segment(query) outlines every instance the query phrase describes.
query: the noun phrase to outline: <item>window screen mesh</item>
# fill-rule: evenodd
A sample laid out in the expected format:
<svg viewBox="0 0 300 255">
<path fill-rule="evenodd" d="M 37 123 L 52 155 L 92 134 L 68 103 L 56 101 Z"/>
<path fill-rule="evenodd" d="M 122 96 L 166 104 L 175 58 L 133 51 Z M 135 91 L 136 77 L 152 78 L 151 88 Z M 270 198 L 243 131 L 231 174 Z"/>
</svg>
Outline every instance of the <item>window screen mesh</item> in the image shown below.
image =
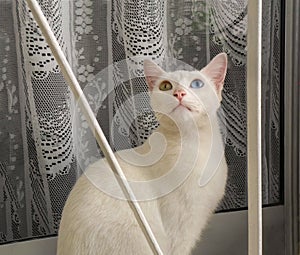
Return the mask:
<svg viewBox="0 0 300 255">
<path fill-rule="evenodd" d="M 141 63 L 134 60 L 135 56 L 149 57 L 154 56 L 158 64 L 164 65 L 167 58 L 171 56 L 200 70 L 216 53 L 224 51 L 229 55 L 228 73 L 224 90 L 222 106 L 227 125 L 226 148 L 226 156 L 229 168 L 229 176 L 226 195 L 218 210 L 230 210 L 243 208 L 247 206 L 246 121 L 246 50 L 247 0 L 230 1 L 176 0 L 127 1 L 119 0 L 108 1 L 90 0 L 68 1 L 59 0 L 51 1 L 39 1 L 39 2 L 83 89 L 96 83 L 94 98 L 90 98 L 90 104 L 97 104 L 97 117 L 109 140 L 112 121 L 116 131 L 117 149 L 138 145 L 143 141 L 157 125 L 146 96 L 137 105 L 133 100 L 131 110 L 116 116 L 118 107 L 134 95 L 147 90 L 145 79 L 139 78 L 125 81 L 116 89 L 109 92 L 107 80 L 121 80 L 125 77 L 142 76 Z M 80 174 L 77 158 L 78 154 L 74 141 L 74 124 L 72 96 L 57 65 L 45 41 L 26 6 L 25 1 L 0 1 L 0 4 L 0 171 L 0 243 L 55 234 L 58 230 L 62 209 L 69 192 Z M 263 68 L 262 72 L 263 102 L 263 204 L 272 204 L 281 202 L 280 165 L 280 86 L 281 10 L 280 1 L 263 1 Z M 128 65 L 126 74 L 116 68 L 102 75 L 98 74 L 108 66 L 126 58 Z M 87 149 L 80 152 L 87 165 L 94 160 Z M 125 115 L 134 120 L 129 126 L 129 130 L 123 130 L 121 124 L 126 121 Z M 83 125 L 77 135 L 84 142 L 87 126 Z"/>
</svg>

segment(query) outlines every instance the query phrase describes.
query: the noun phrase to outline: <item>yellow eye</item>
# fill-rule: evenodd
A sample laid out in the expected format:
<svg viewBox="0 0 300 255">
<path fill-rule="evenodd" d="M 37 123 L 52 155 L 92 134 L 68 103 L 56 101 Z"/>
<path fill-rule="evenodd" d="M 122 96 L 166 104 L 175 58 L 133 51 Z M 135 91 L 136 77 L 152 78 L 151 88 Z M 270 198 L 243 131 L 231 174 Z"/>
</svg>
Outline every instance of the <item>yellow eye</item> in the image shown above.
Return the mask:
<svg viewBox="0 0 300 255">
<path fill-rule="evenodd" d="M 172 89 L 172 87 L 173 87 L 171 83 L 167 81 L 163 81 L 159 86 L 159 89 L 163 91 L 167 91 Z"/>
</svg>

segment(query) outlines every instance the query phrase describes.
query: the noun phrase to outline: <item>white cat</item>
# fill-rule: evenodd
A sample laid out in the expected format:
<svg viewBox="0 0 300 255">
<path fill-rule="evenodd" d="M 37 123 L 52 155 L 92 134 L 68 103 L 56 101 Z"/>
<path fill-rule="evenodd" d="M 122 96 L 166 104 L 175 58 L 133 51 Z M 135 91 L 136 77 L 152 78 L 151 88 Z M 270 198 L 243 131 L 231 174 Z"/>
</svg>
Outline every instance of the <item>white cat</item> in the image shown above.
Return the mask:
<svg viewBox="0 0 300 255">
<path fill-rule="evenodd" d="M 227 55 L 222 53 L 217 56 L 204 68 L 200 71 L 184 71 L 166 72 L 151 61 L 145 61 L 144 66 L 145 75 L 149 86 L 152 108 L 160 111 L 157 115 L 160 125 L 156 131 L 164 136 L 166 145 L 163 156 L 152 164 L 144 165 L 132 164 L 116 155 L 124 172 L 129 180 L 138 181 L 156 180 L 167 176 L 160 186 L 164 195 L 160 196 L 154 191 L 156 199 L 148 199 L 139 203 L 164 254 L 171 255 L 181 255 L 190 254 L 208 221 L 224 194 L 227 175 L 227 166 L 223 153 L 220 157 L 212 155 L 214 164 L 207 164 L 209 157 L 213 152 L 212 143 L 223 152 L 223 144 L 217 121 L 216 112 L 220 105 L 222 90 L 227 68 Z M 127 202 L 107 194 L 101 190 L 97 184 L 104 180 L 100 169 L 107 168 L 106 160 L 102 159 L 91 165 L 79 179 L 71 192 L 64 209 L 59 231 L 58 244 L 58 255 L 134 255 L 148 255 L 152 254 L 148 244 Z M 143 146 L 136 148 L 135 152 L 142 154 L 148 153 L 151 146 L 148 139 Z M 212 177 L 207 179 L 205 185 L 198 185 L 204 170 Z M 168 174 L 176 169 L 180 166 L 177 177 Z"/>
</svg>

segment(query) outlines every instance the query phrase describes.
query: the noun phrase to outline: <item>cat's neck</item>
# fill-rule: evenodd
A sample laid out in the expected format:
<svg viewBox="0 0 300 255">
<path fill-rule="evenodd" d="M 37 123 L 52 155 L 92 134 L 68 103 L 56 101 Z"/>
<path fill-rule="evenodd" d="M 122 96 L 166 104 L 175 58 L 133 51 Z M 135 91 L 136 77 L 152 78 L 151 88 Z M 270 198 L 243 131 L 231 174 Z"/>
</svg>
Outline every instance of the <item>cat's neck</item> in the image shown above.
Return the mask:
<svg viewBox="0 0 300 255">
<path fill-rule="evenodd" d="M 159 119 L 160 125 L 156 131 L 158 133 L 163 137 L 164 141 L 160 137 L 158 140 L 150 137 L 142 146 L 135 148 L 136 152 L 141 155 L 146 155 L 152 152 L 158 153 L 159 157 L 155 164 L 153 164 L 147 167 L 147 171 L 142 171 L 140 166 L 137 171 L 142 174 L 137 177 L 140 178 L 144 178 L 143 180 L 153 179 L 158 178 L 164 175 L 175 166 L 177 166 L 178 160 L 183 158 L 187 165 L 180 167 L 188 168 L 194 164 L 193 176 L 199 177 L 203 164 L 205 164 L 211 150 L 213 140 L 213 136 L 218 138 L 217 144 L 222 146 L 222 141 L 218 130 L 213 124 L 218 121 L 214 118 L 209 117 L 209 121 L 202 118 L 201 120 L 197 121 L 198 125 L 190 125 L 186 123 L 180 127 L 180 128 L 167 118 L 162 117 Z M 151 149 L 153 145 L 155 150 Z M 155 137 L 155 134 L 150 135 Z M 171 183 L 174 180 L 170 179 Z"/>
<path fill-rule="evenodd" d="M 199 118 L 189 122 L 177 123 L 177 124 L 169 118 L 165 116 L 160 116 L 159 121 L 160 125 L 156 131 L 160 133 L 168 140 L 173 141 L 185 139 L 191 140 L 195 140 L 198 135 L 199 139 L 203 141 L 211 138 L 212 132 L 216 131 L 219 127 L 218 126 L 217 114 L 211 114 L 209 117 L 207 116 Z M 215 132 L 218 133 L 220 132 Z"/>
</svg>

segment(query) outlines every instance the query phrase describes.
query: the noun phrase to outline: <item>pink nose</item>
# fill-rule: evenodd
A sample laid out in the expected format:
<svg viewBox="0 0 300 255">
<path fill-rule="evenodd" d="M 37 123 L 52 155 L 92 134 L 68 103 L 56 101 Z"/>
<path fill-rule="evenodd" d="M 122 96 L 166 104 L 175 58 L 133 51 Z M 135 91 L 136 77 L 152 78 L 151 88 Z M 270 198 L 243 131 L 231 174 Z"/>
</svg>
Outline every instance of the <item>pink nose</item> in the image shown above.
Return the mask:
<svg viewBox="0 0 300 255">
<path fill-rule="evenodd" d="M 173 95 L 180 101 L 182 100 L 182 99 L 186 94 L 187 93 L 183 90 L 176 90 Z"/>
</svg>

